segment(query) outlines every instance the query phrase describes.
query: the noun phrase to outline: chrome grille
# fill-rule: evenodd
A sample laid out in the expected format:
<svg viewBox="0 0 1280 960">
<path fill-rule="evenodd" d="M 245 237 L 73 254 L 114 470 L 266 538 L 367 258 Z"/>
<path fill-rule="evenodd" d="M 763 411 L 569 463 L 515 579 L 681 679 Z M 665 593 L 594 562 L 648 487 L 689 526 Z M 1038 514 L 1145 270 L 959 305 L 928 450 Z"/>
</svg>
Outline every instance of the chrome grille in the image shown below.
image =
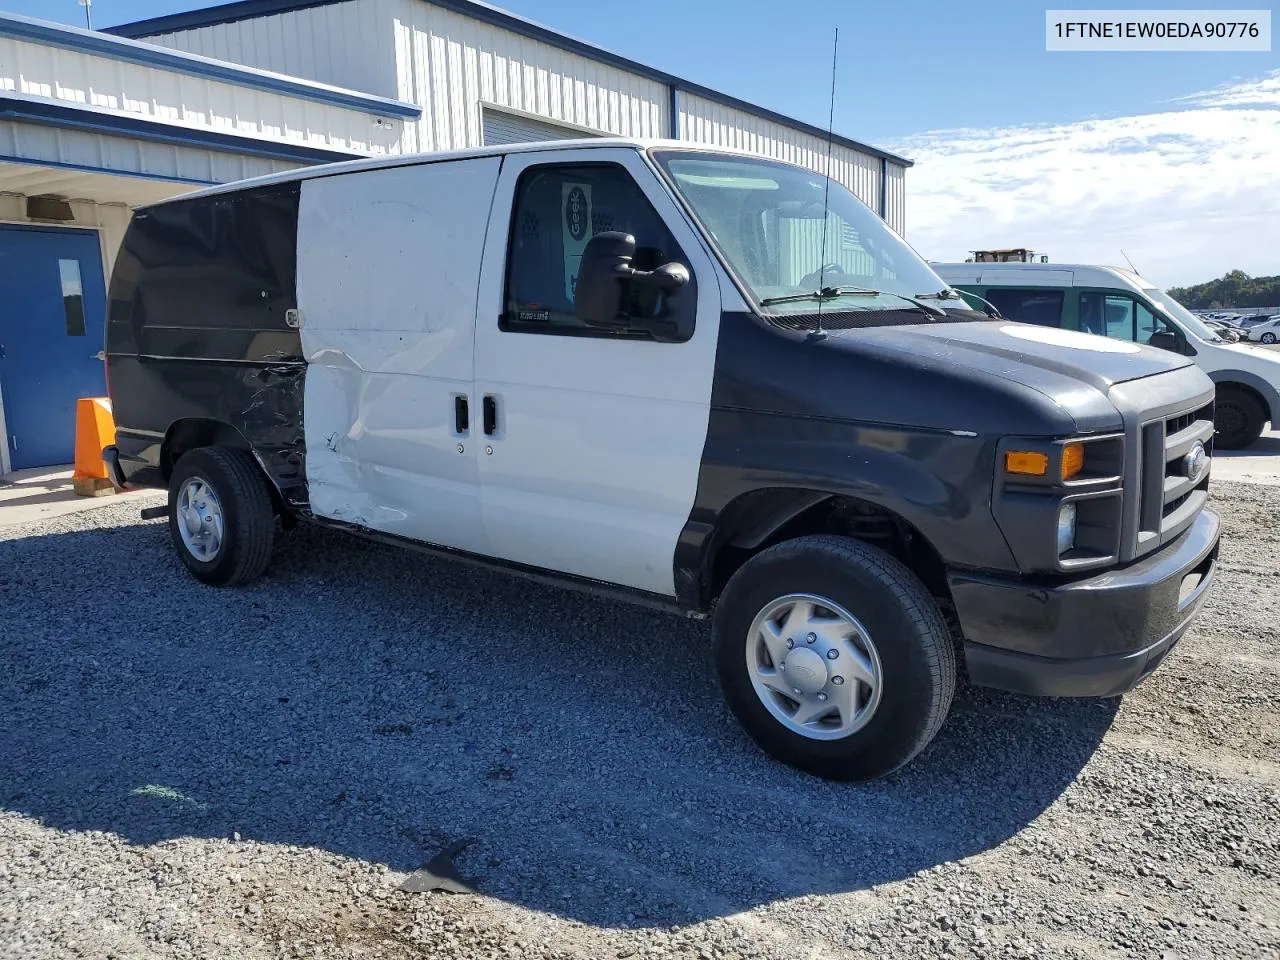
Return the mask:
<svg viewBox="0 0 1280 960">
<path fill-rule="evenodd" d="M 1142 428 L 1141 461 L 1142 478 L 1139 517 L 1138 552 L 1145 552 L 1175 537 L 1189 526 L 1206 501 L 1209 478 L 1207 469 L 1198 479 L 1188 475 L 1186 457 L 1198 440 L 1212 457 L 1214 405 L 1209 404 L 1145 424 Z"/>
</svg>

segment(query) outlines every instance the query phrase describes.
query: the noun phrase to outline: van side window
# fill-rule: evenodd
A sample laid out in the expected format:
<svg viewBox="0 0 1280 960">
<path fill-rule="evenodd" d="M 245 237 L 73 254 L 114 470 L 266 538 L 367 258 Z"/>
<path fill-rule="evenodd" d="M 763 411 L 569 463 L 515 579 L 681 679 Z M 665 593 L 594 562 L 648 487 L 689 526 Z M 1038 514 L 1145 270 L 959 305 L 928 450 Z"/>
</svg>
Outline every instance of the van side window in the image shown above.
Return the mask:
<svg viewBox="0 0 1280 960">
<path fill-rule="evenodd" d="M 1055 327 L 1062 326 L 1063 290 L 1041 289 L 1021 289 L 1001 287 L 986 289 L 985 296 L 1006 319 L 1027 323 Z"/>
<path fill-rule="evenodd" d="M 509 249 L 504 311 L 499 323 L 501 330 L 586 336 L 627 336 L 586 326 L 575 314 L 574 298 L 581 256 L 589 240 L 599 232 L 620 231 L 636 237 L 635 269 L 649 270 L 674 260 L 689 265 L 668 229 L 628 172 L 617 164 L 588 164 L 571 166 L 537 166 L 525 172 L 517 184 Z M 669 300 L 654 287 L 632 286 L 623 307 L 631 316 L 653 316 L 664 310 L 695 310 L 692 282 L 678 297 Z"/>
<path fill-rule="evenodd" d="M 1082 332 L 1098 333 L 1116 339 L 1145 344 L 1149 343 L 1156 332 L 1176 333 L 1171 325 L 1156 315 L 1144 304 L 1129 296 L 1091 291 L 1082 291 L 1079 296 L 1079 327 Z"/>
</svg>

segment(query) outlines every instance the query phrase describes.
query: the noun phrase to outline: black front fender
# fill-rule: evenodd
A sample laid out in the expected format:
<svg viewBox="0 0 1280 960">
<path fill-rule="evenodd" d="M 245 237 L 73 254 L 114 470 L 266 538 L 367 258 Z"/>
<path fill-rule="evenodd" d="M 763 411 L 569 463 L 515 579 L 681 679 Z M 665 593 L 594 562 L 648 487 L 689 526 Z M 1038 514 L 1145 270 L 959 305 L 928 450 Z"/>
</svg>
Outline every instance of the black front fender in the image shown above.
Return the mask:
<svg viewBox="0 0 1280 960">
<path fill-rule="evenodd" d="M 762 518 L 760 542 L 795 513 L 830 495 L 856 498 L 904 520 L 927 540 L 949 567 L 1016 571 L 1014 558 L 992 515 L 994 444 L 985 438 L 942 431 L 927 431 L 893 426 L 713 409 L 695 503 L 675 554 L 676 590 L 683 605 L 700 609 L 715 530 L 724 522 L 733 503 L 760 490 L 798 490 L 791 515 L 779 508 L 779 517 Z"/>
</svg>

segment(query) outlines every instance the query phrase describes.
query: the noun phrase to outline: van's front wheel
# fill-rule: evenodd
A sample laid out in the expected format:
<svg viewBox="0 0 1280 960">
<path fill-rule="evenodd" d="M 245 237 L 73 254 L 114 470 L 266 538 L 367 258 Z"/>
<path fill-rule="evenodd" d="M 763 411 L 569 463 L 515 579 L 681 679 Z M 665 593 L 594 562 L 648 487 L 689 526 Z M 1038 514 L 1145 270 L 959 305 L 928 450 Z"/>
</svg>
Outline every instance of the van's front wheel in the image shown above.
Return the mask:
<svg viewBox="0 0 1280 960">
<path fill-rule="evenodd" d="M 956 681 L 955 648 L 937 605 L 916 577 L 896 559 L 859 541 L 835 536 L 809 536 L 779 544 L 750 559 L 731 579 L 718 603 L 714 626 L 716 664 L 726 701 L 749 735 L 775 759 L 826 778 L 864 780 L 886 775 L 909 761 L 933 739 L 948 712 Z"/>
<path fill-rule="evenodd" d="M 266 481 L 254 460 L 246 451 L 224 447 L 206 447 L 189 451 L 178 460 L 169 482 L 169 528 L 172 540 L 186 568 L 200 581 L 220 587 L 246 583 L 260 576 L 270 560 L 274 536 L 274 514 Z"/>
<path fill-rule="evenodd" d="M 1215 447 L 1222 449 L 1246 449 L 1260 438 L 1266 421 L 1266 413 L 1260 401 L 1252 394 L 1238 387 L 1227 386 L 1219 388 L 1215 403 Z"/>
</svg>

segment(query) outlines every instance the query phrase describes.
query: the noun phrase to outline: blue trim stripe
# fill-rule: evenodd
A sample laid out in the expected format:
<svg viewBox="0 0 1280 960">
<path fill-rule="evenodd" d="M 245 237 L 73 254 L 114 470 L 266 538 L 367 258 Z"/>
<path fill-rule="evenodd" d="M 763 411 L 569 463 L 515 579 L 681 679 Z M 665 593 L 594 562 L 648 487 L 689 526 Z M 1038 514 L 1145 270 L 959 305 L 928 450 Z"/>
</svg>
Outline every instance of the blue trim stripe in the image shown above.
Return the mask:
<svg viewBox="0 0 1280 960">
<path fill-rule="evenodd" d="M 62 161 L 55 161 L 10 155 L 0 153 L 0 163 L 13 163 L 41 167 L 49 167 L 97 174 L 184 184 L 196 186 L 216 186 L 219 182 L 200 179 L 135 171 L 120 170 Z"/>
<path fill-rule="evenodd" d="M 668 88 L 669 96 L 669 137 L 673 140 L 680 140 L 680 89 L 676 86 L 671 84 Z"/>
<path fill-rule="evenodd" d="M 155 45 L 8 13 L 0 12 L 0 36 L 42 44 L 224 82 L 377 115 L 416 119 L 421 115 L 421 107 L 395 100 L 300 79 L 160 47 Z"/>
<path fill-rule="evenodd" d="M 0 93 L 0 119 L 9 119 L 89 132 L 128 137 L 166 144 L 207 149 L 286 161 L 306 165 L 365 157 L 360 153 L 338 151 L 182 126 L 146 118 L 7 93 Z"/>
<path fill-rule="evenodd" d="M 645 65 L 478 0 L 425 0 L 433 5 L 546 43 L 560 49 L 643 76 L 677 90 L 687 92 L 827 140 L 827 130 L 750 103 Z M 109 28 L 107 32 L 121 36 L 139 38 L 235 22 L 332 4 L 345 0 L 239 0 L 213 7 L 142 20 Z M 833 142 L 905 167 L 913 166 L 913 161 L 836 133 Z"/>
</svg>

